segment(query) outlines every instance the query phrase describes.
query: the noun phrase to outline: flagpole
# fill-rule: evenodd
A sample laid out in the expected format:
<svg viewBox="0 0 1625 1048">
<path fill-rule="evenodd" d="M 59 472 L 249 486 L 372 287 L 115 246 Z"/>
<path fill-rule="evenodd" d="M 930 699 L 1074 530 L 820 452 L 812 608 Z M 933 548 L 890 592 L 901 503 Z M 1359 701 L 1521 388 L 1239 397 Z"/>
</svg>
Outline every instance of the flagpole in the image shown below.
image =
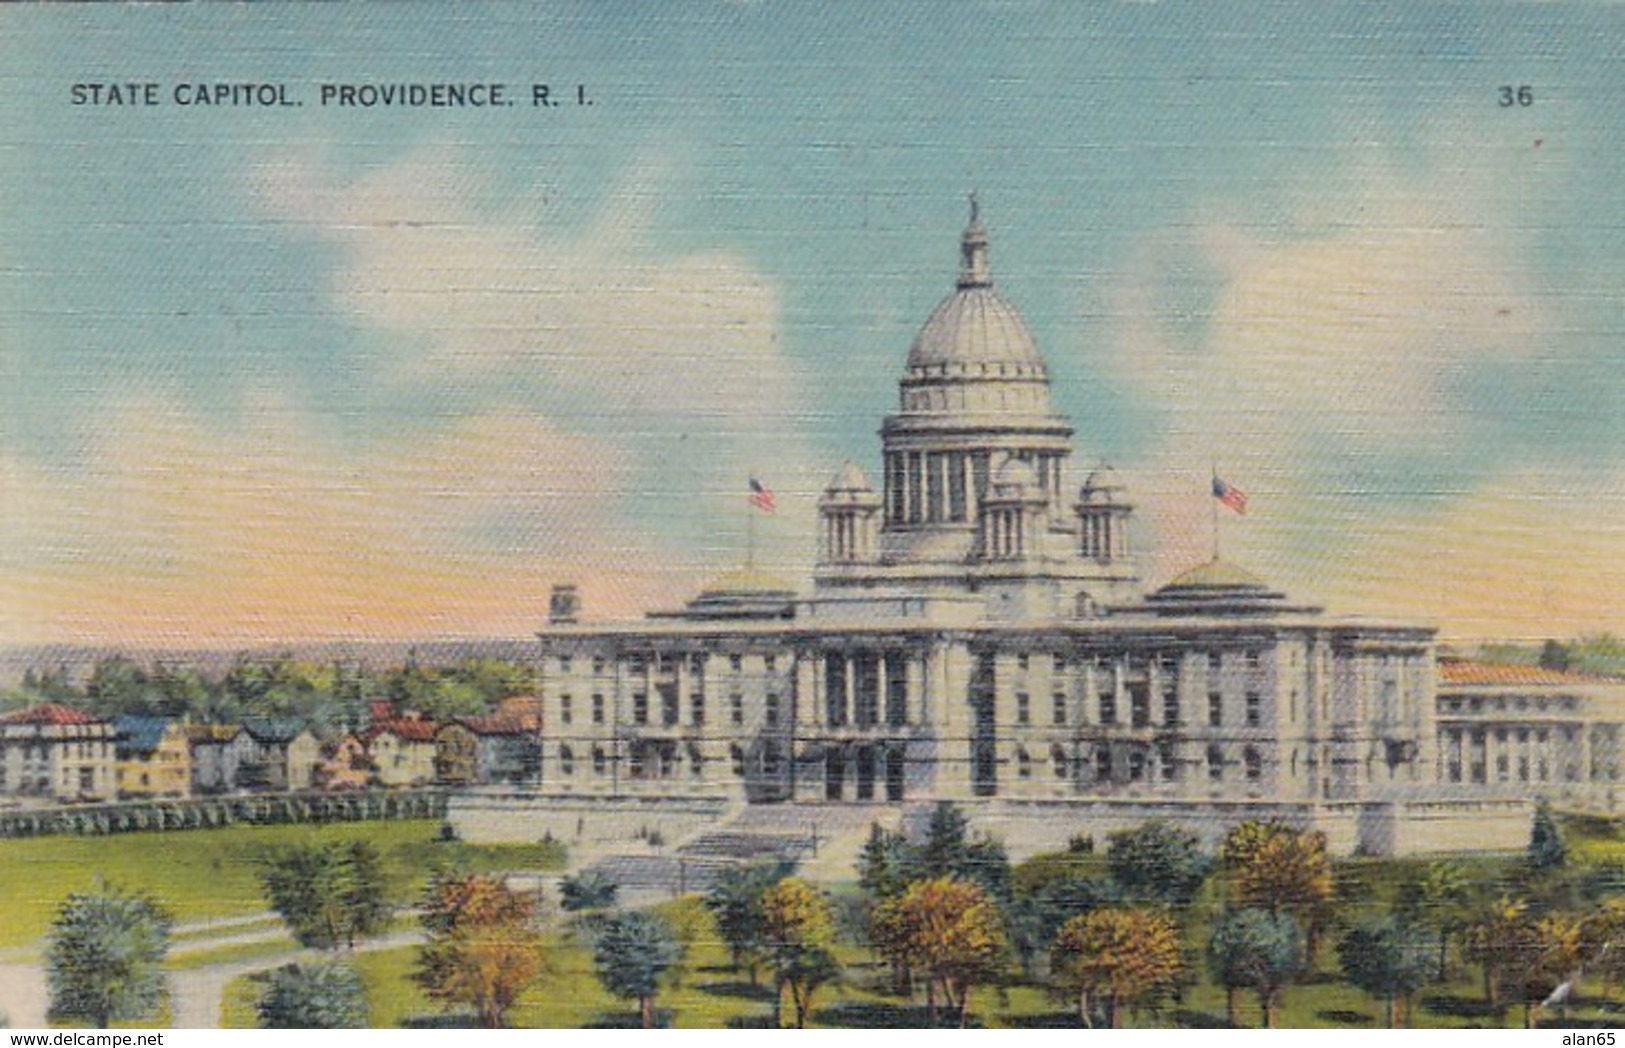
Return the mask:
<svg viewBox="0 0 1625 1048">
<path fill-rule="evenodd" d="M 1211 471 L 1209 498 L 1212 519 L 1211 524 L 1212 528 L 1213 562 L 1219 562 L 1221 553 L 1220 536 L 1220 526 L 1218 508 L 1219 500 L 1216 493 L 1217 484 L 1216 461 L 1210 463 Z"/>
<path fill-rule="evenodd" d="M 757 508 L 752 498 L 747 498 L 746 512 L 747 516 L 747 553 L 746 566 L 747 570 L 754 570 L 754 552 L 756 528 L 755 523 Z"/>
</svg>

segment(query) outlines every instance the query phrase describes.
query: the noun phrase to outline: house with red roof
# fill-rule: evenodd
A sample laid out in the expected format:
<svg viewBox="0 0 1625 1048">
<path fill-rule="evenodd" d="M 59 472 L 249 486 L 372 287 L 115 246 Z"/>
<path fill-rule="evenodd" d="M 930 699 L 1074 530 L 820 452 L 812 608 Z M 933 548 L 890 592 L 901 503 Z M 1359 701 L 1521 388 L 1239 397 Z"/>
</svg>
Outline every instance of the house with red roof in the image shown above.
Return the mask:
<svg viewBox="0 0 1625 1048">
<path fill-rule="evenodd" d="M 437 726 L 434 722 L 416 717 L 400 717 L 374 723 L 365 734 L 368 754 L 372 762 L 377 784 L 389 787 L 403 787 L 424 785 L 435 781 L 437 748 L 436 738 Z"/>
<path fill-rule="evenodd" d="M 62 801 L 110 799 L 115 793 L 115 728 L 83 711 L 51 702 L 0 715 L 0 794 L 39 797 Z"/>
<path fill-rule="evenodd" d="M 498 715 L 460 718 L 440 726 L 437 735 L 436 781 L 446 785 L 515 784 L 534 781 L 539 777 L 541 760 L 541 741 L 539 732 L 518 716 Z"/>
</svg>

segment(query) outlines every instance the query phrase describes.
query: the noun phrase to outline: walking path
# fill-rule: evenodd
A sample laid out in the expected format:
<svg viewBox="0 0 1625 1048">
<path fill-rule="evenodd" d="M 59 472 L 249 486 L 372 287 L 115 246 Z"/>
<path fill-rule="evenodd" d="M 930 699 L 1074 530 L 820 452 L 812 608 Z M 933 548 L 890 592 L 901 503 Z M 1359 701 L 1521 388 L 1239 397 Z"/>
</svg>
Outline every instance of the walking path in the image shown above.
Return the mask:
<svg viewBox="0 0 1625 1048">
<path fill-rule="evenodd" d="M 330 960 L 343 954 L 313 949 L 296 949 L 268 957 L 208 966 L 170 974 L 172 1027 L 184 1029 L 210 1029 L 219 1027 L 224 990 L 233 981 L 244 976 L 281 967 L 285 964 Z M 352 952 L 363 953 L 417 944 L 423 940 L 422 932 L 409 929 L 358 944 Z"/>
</svg>

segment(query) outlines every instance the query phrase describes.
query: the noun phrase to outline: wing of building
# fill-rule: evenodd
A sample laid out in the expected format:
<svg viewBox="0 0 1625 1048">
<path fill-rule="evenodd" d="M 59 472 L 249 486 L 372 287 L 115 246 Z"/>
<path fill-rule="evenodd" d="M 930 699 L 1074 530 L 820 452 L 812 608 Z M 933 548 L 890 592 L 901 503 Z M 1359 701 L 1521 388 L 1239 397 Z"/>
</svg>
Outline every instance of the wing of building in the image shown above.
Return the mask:
<svg viewBox="0 0 1625 1048">
<path fill-rule="evenodd" d="M 724 575 L 683 606 L 617 624 L 590 622 L 575 584 L 560 585 L 540 644 L 544 750 L 539 790 L 560 811 L 611 812 L 615 798 L 638 802 L 640 812 L 725 811 L 753 826 L 821 819 L 865 827 L 868 813 L 841 821 L 837 809 L 958 802 L 1021 852 L 1162 817 L 1189 825 L 1211 840 L 1242 818 L 1273 818 L 1326 830 L 1335 848 L 1381 852 L 1443 850 L 1465 842 L 1520 845 L 1528 834 L 1527 799 L 1463 794 L 1440 781 L 1433 629 L 1416 623 L 1343 620 L 1283 594 L 1242 568 L 1215 559 L 1146 594 L 1134 566 L 1134 504 L 1112 470 L 1097 467 L 1074 489 L 1073 427 L 1051 407 L 1049 372 L 1025 321 L 994 284 L 987 233 L 973 207 L 955 282 L 908 349 L 895 412 L 882 421 L 878 490 L 857 463 L 840 466 L 820 499 L 817 570 L 807 587 L 747 569 Z"/>
</svg>

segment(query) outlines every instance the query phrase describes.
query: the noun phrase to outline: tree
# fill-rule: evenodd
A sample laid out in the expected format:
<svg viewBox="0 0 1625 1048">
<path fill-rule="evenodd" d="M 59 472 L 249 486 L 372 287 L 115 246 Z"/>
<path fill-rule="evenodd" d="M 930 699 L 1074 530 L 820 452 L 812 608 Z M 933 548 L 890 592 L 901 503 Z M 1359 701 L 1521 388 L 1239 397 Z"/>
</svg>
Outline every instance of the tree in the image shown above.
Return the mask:
<svg viewBox="0 0 1625 1048">
<path fill-rule="evenodd" d="M 1437 979 L 1449 979 L 1449 938 L 1465 928 L 1469 918 L 1469 906 L 1473 897 L 1473 887 L 1466 874 L 1458 864 L 1446 861 L 1431 862 L 1417 875 L 1402 882 L 1396 906 L 1397 914 L 1402 920 L 1421 924 L 1436 930 L 1438 946 Z"/>
<path fill-rule="evenodd" d="M 857 860 L 857 869 L 860 887 L 877 903 L 893 899 L 901 895 L 911 881 L 916 880 L 917 857 L 904 834 L 885 830 L 877 823 L 873 823 L 867 840 Z"/>
<path fill-rule="evenodd" d="M 1571 653 L 1568 646 L 1557 640 L 1548 638 L 1542 645 L 1538 661 L 1540 667 L 1547 670 L 1564 671 L 1570 669 L 1571 661 Z"/>
<path fill-rule="evenodd" d="M 1132 899 L 1174 906 L 1187 906 L 1206 878 L 1210 862 L 1200 851 L 1198 838 L 1165 822 L 1151 821 L 1135 829 L 1112 833 L 1108 838 L 1107 860 L 1113 877 L 1123 888 L 1126 896 Z"/>
<path fill-rule="evenodd" d="M 919 873 L 922 878 L 937 878 L 953 876 L 960 873 L 965 867 L 969 858 L 968 843 L 968 818 L 959 807 L 947 801 L 941 801 L 933 810 L 927 829 L 926 839 L 919 851 Z"/>
<path fill-rule="evenodd" d="M 1587 973 L 1599 976 L 1605 988 L 1613 989 L 1625 982 L 1625 898 L 1616 897 L 1607 900 L 1583 922 L 1583 954 Z"/>
<path fill-rule="evenodd" d="M 1002 844 L 986 835 L 974 841 L 969 840 L 967 816 L 952 802 L 942 801 L 934 808 L 927 830 L 926 840 L 917 851 L 912 875 L 914 879 L 952 877 L 978 884 L 997 899 L 1006 900 L 1010 895 L 1011 874 L 1007 854 Z"/>
<path fill-rule="evenodd" d="M 267 860 L 261 871 L 261 881 L 271 906 L 283 917 L 297 941 L 306 946 L 335 950 L 342 945 L 353 946 L 356 941 L 385 929 L 394 910 L 389 900 L 381 860 L 375 848 L 363 840 L 344 845 L 330 844 L 290 848 Z"/>
<path fill-rule="evenodd" d="M 928 1021 L 935 1025 L 938 990 L 950 1007 L 957 1007 L 961 1027 L 968 1022 L 973 987 L 997 974 L 1006 944 L 998 910 L 982 886 L 948 877 L 913 883 L 900 897 L 883 905 L 875 920 L 876 945 L 882 954 L 927 976 Z"/>
<path fill-rule="evenodd" d="M 46 954 L 52 1019 L 83 1019 L 105 1029 L 114 1021 L 151 1018 L 162 998 L 165 984 L 161 965 L 167 952 L 171 918 L 157 903 L 143 896 L 109 891 L 99 893 L 70 895 L 62 905 L 49 936 Z"/>
<path fill-rule="evenodd" d="M 1469 958 L 1482 967 L 1486 1001 L 1493 1008 L 1503 1008 L 1503 986 L 1516 977 L 1516 972 L 1529 945 L 1531 934 L 1526 902 L 1504 897 L 1482 908 L 1467 928 L 1467 950 Z"/>
<path fill-rule="evenodd" d="M 776 986 L 775 1009 L 787 989 L 794 1004 L 796 1029 L 804 1027 L 818 989 L 838 976 L 839 967 L 831 952 L 835 937 L 832 913 L 828 901 L 805 882 L 794 879 L 781 880 L 764 892 L 759 902 L 760 928 L 775 975 Z"/>
<path fill-rule="evenodd" d="M 1218 922 L 1208 947 L 1208 964 L 1215 981 L 1227 988 L 1227 1016 L 1232 1025 L 1238 1025 L 1236 999 L 1237 990 L 1250 989 L 1257 993 L 1266 1028 L 1274 1028 L 1285 986 L 1305 968 L 1304 934 L 1290 915 L 1254 908 L 1230 911 Z"/>
<path fill-rule="evenodd" d="M 1027 890 L 1019 891 L 1005 911 L 1006 934 L 1027 978 L 1035 978 L 1036 961 L 1051 954 L 1051 947 L 1058 932 L 1070 919 L 1102 907 L 1123 902 L 1121 889 L 1115 881 L 1076 876 L 1069 876 L 1050 880 L 1029 881 Z"/>
<path fill-rule="evenodd" d="M 1110 1027 L 1120 1028 L 1124 1005 L 1155 1000 L 1177 988 L 1186 972 L 1178 924 L 1169 914 L 1157 911 L 1109 908 L 1073 918 L 1062 927 L 1053 946 L 1053 966 L 1058 983 L 1078 993 L 1081 1021 L 1090 1026 L 1090 999 L 1104 998 Z"/>
<path fill-rule="evenodd" d="M 1369 994 L 1385 1001 L 1388 1027 L 1404 1026 L 1410 1000 L 1418 989 L 1427 982 L 1433 966 L 1431 943 L 1419 927 L 1389 921 L 1355 927 L 1340 942 L 1337 951 L 1341 967 L 1348 982 Z"/>
<path fill-rule="evenodd" d="M 1335 886 L 1324 833 L 1300 831 L 1275 823 L 1245 823 L 1228 833 L 1220 852 L 1220 862 L 1233 870 L 1237 898 L 1240 906 L 1292 914 L 1305 934 L 1308 965 L 1313 968 L 1322 934 L 1331 917 Z"/>
<path fill-rule="evenodd" d="M 598 931 L 594 945 L 594 959 L 599 980 L 612 995 L 639 1000 L 642 1025 L 646 1030 L 655 1026 L 654 1002 L 661 976 L 680 960 L 681 948 L 664 923 L 649 914 L 633 911 L 613 914 L 606 919 Z"/>
<path fill-rule="evenodd" d="M 769 942 L 764 935 L 762 920 L 762 901 L 765 894 L 787 874 L 787 869 L 781 862 L 730 868 L 722 873 L 706 894 L 705 903 L 714 915 L 718 933 L 729 947 L 734 971 L 747 970 L 752 987 L 758 984 L 758 969 Z"/>
<path fill-rule="evenodd" d="M 1583 955 L 1582 923 L 1566 915 L 1550 915 L 1526 926 L 1521 949 L 1521 962 L 1510 970 L 1507 985 L 1514 990 L 1524 1009 L 1524 1028 L 1534 1028 L 1540 1007 L 1560 985 L 1577 977 Z"/>
<path fill-rule="evenodd" d="M 284 965 L 270 974 L 266 987 L 256 1004 L 260 1027 L 267 1029 L 359 1029 L 368 1027 L 369 1014 L 364 988 L 358 973 L 350 964 L 334 963 Z"/>
<path fill-rule="evenodd" d="M 1543 801 L 1537 805 L 1534 815 L 1530 840 L 1527 850 L 1527 863 L 1532 870 L 1539 872 L 1548 872 L 1560 869 L 1567 863 L 1567 851 L 1559 828 L 1549 805 Z"/>
<path fill-rule="evenodd" d="M 493 1029 L 505 1026 L 507 1014 L 518 997 L 543 972 L 544 962 L 540 938 L 531 925 L 535 907 L 530 897 L 509 889 L 500 878 L 482 875 L 435 876 L 426 891 L 421 922 L 430 939 L 421 947 L 416 979 L 430 997 L 446 1003 L 472 1007 L 483 1027 Z"/>
<path fill-rule="evenodd" d="M 615 905 L 618 885 L 600 872 L 588 870 L 573 876 L 565 876 L 560 883 L 561 908 L 567 912 L 576 912 L 609 909 Z"/>
</svg>

